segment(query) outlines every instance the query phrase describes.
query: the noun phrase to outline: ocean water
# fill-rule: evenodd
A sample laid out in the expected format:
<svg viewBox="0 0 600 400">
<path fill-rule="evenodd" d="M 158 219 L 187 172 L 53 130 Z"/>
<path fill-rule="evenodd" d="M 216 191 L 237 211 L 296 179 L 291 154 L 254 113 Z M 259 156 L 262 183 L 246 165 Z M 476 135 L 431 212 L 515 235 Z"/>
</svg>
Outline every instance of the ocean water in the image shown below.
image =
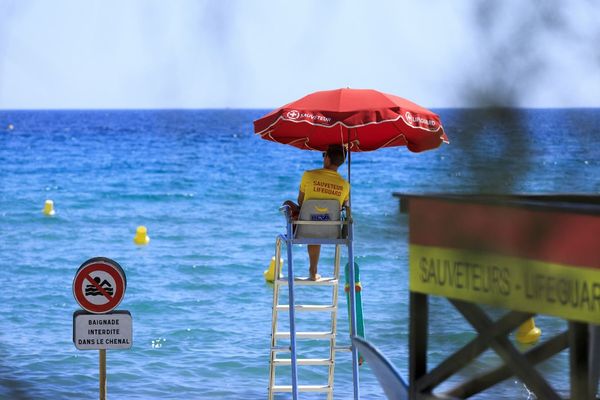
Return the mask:
<svg viewBox="0 0 600 400">
<path fill-rule="evenodd" d="M 272 288 L 264 282 L 262 273 L 274 252 L 275 236 L 285 228 L 277 207 L 286 199 L 296 197 L 302 171 L 321 166 L 321 155 L 262 140 L 252 133 L 252 121 L 268 110 L 140 111 L 0 111 L 0 342 L 0 399 L 86 399 L 98 397 L 98 351 L 77 351 L 72 342 L 72 313 L 79 308 L 72 294 L 72 281 L 79 264 L 94 256 L 112 257 L 124 267 L 129 285 L 119 309 L 129 310 L 133 317 L 134 344 L 131 350 L 108 351 L 108 396 L 114 399 L 264 399 L 267 391 Z M 407 215 L 401 214 L 392 192 L 600 193 L 599 109 L 579 109 L 494 111 L 445 109 L 438 110 L 452 143 L 433 151 L 415 155 L 400 147 L 352 155 L 352 196 L 356 238 L 355 251 L 361 270 L 367 339 L 380 348 L 406 377 L 408 373 L 408 318 Z M 432 299 L 430 363 L 434 364 L 473 337 L 473 331 L 443 299 Z M 539 369 L 561 392 L 568 392 L 567 353 L 543 363 Z M 350 356 L 343 353 L 336 358 L 335 399 L 349 399 L 352 395 Z M 530 399 L 527 389 L 513 377 L 477 399 Z M 364 400 L 385 398 L 367 365 L 361 368 L 361 393 Z M 500 362 L 495 355 L 488 352 L 450 382 Z M 564 329 L 564 321 L 540 316 L 535 320 L 546 336 Z M 347 319 L 343 292 L 340 296 L 339 344 L 347 343 Z M 152 242 L 144 248 L 132 243 L 137 225 L 146 225 Z M 297 249 L 296 274 L 305 275 L 308 268 L 304 249 Z M 48 218 L 41 213 L 46 198 L 55 201 L 56 216 Z M 324 253 L 321 269 L 326 273 L 332 254 Z M 307 376 L 319 383 L 316 371 Z"/>
</svg>

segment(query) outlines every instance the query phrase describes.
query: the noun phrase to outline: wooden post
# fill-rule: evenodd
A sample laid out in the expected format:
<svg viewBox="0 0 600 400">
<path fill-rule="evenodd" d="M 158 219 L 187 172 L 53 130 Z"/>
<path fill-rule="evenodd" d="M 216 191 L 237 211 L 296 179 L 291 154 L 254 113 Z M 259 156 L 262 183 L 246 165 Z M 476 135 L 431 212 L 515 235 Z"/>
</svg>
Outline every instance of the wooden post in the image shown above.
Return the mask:
<svg viewBox="0 0 600 400">
<path fill-rule="evenodd" d="M 589 334 L 588 325 L 584 323 L 569 321 L 569 349 L 571 392 L 571 399 L 589 400 L 595 398 L 590 392 L 589 379 Z"/>
<path fill-rule="evenodd" d="M 106 400 L 106 387 L 107 389 L 106 380 L 106 349 L 100 349 L 99 352 L 99 400 Z"/>
<path fill-rule="evenodd" d="M 428 299 L 427 295 L 411 291 L 409 295 L 410 297 L 410 303 L 409 307 L 410 311 L 409 340 L 409 385 L 410 391 L 409 398 L 412 400 L 417 398 L 422 394 L 417 392 L 417 381 L 427 374 L 428 315 Z"/>
<path fill-rule="evenodd" d="M 600 378 L 600 355 L 599 351 L 600 347 L 600 326 L 589 324 L 589 353 L 590 357 L 589 364 L 589 391 L 592 395 L 596 395 L 599 382 Z"/>
</svg>

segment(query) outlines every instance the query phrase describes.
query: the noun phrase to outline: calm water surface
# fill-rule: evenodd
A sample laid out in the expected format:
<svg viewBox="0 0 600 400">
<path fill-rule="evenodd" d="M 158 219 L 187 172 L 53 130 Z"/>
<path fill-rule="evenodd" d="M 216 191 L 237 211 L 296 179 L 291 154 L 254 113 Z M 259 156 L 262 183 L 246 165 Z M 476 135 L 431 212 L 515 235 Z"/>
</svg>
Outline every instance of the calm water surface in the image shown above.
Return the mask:
<svg viewBox="0 0 600 400">
<path fill-rule="evenodd" d="M 276 208 L 286 198 L 295 198 L 302 171 L 320 166 L 321 155 L 261 140 L 252 134 L 252 121 L 267 110 L 206 110 L 192 111 L 0 111 L 0 268 L 3 277 L 0 293 L 0 399 L 88 399 L 97 396 L 98 352 L 76 350 L 72 342 L 72 314 L 78 307 L 71 293 L 72 278 L 81 263 L 94 255 L 115 258 L 127 271 L 128 290 L 119 308 L 131 311 L 134 321 L 134 345 L 130 351 L 108 351 L 108 393 L 114 399 L 261 399 L 266 397 L 272 292 L 261 276 L 273 254 L 275 237 L 285 226 Z M 521 110 L 499 117 L 489 111 L 438 109 L 452 143 L 437 150 L 413 155 L 401 147 L 353 155 L 352 178 L 356 237 L 355 252 L 362 272 L 364 310 L 367 335 L 407 377 L 408 356 L 407 345 L 408 320 L 407 217 L 400 213 L 392 192 L 463 192 L 600 193 L 600 152 L 597 147 L 600 110 Z M 472 330 L 442 299 L 432 299 L 431 362 L 435 364 L 474 336 Z M 568 391 L 567 355 L 563 354 L 541 365 L 540 369 L 559 390 Z M 336 368 L 336 399 L 351 398 L 351 372 L 349 356 L 340 354 Z M 527 388 L 512 378 L 478 399 L 528 399 Z M 361 391 L 364 399 L 385 398 L 368 367 L 361 367 Z M 475 364 L 454 379 L 499 363 L 495 354 L 485 353 Z M 148 247 L 136 247 L 132 241 L 137 225 L 147 225 L 151 241 Z M 547 336 L 564 328 L 560 320 L 540 317 L 537 322 Z M 57 215 L 51 219 L 41 213 L 45 199 L 54 199 Z M 348 331 L 344 299 L 341 295 L 339 332 Z M 303 275 L 308 267 L 303 248 L 298 250 L 297 272 Z M 324 253 L 323 270 L 331 259 L 331 253 Z M 306 377 L 322 383 L 311 370 Z M 348 343 L 344 333 L 338 342 Z"/>
</svg>

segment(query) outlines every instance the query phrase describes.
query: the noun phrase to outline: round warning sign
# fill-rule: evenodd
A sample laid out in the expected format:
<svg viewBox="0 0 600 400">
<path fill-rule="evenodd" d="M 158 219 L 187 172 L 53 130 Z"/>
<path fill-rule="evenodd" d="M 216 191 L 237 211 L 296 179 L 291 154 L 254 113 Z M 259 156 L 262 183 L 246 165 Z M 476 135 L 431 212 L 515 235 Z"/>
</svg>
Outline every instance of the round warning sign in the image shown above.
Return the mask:
<svg viewBox="0 0 600 400">
<path fill-rule="evenodd" d="M 85 261 L 79 268 L 75 276 L 73 283 L 73 294 L 79 305 L 88 312 L 100 314 L 109 312 L 117 307 L 123 298 L 126 287 L 126 279 L 125 274 L 121 266 L 116 262 L 110 259 L 102 257 L 97 257 Z"/>
</svg>

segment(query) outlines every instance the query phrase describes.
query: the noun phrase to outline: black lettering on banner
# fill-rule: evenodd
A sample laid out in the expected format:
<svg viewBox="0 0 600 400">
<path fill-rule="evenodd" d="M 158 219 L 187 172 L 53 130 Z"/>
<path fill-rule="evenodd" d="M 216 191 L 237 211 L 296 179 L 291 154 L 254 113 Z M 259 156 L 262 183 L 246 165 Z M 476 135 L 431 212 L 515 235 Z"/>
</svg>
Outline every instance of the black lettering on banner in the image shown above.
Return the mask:
<svg viewBox="0 0 600 400">
<path fill-rule="evenodd" d="M 549 276 L 547 279 L 547 287 L 548 289 L 546 293 L 546 298 L 545 300 L 550 303 L 554 303 L 555 301 L 556 284 L 554 283 L 555 277 Z"/>
<path fill-rule="evenodd" d="M 511 293 L 510 276 L 510 272 L 507 267 L 500 267 L 496 265 L 483 265 L 466 261 L 452 260 L 436 258 L 421 257 L 419 261 L 418 270 L 418 275 L 421 282 L 427 284 L 431 284 L 442 287 L 447 286 L 451 288 L 503 295 L 507 296 Z"/>
<path fill-rule="evenodd" d="M 585 282 L 582 282 L 581 297 L 581 308 L 585 307 L 584 306 L 584 302 L 586 304 L 588 309 L 590 308 L 590 302 L 588 286 L 587 282 L 583 281 Z"/>
<path fill-rule="evenodd" d="M 592 310 L 600 310 L 600 283 L 596 282 L 595 281 L 592 285 Z"/>
<path fill-rule="evenodd" d="M 552 304 L 557 303 L 562 306 L 569 307 L 583 311 L 592 312 L 600 311 L 600 282 L 593 282 L 589 283 L 584 280 L 580 280 L 575 278 L 551 276 L 538 273 L 525 273 L 524 289 L 526 298 L 532 300 L 541 300 Z"/>
<path fill-rule="evenodd" d="M 510 272 L 507 267 L 505 267 L 501 269 L 501 283 L 500 290 L 501 294 L 506 296 L 510 295 Z"/>
<path fill-rule="evenodd" d="M 448 260 L 438 260 L 438 263 L 443 261 L 444 266 L 443 270 L 445 271 L 447 275 L 445 281 L 446 282 L 447 281 L 449 285 L 449 286 L 454 287 L 456 286 L 456 272 L 457 264 L 460 264 L 455 262 L 454 262 L 452 266 L 450 265 L 450 261 Z"/>
<path fill-rule="evenodd" d="M 419 263 L 419 267 L 420 273 L 419 275 L 421 282 L 426 283 L 428 282 L 427 269 L 427 258 L 422 256 Z"/>
<path fill-rule="evenodd" d="M 560 279 L 557 283 L 557 299 L 560 304 L 564 306 L 565 305 L 569 302 L 569 288 L 568 281 L 565 279 Z"/>
<path fill-rule="evenodd" d="M 458 262 L 457 264 L 455 261 L 454 266 L 454 273 L 456 282 L 455 287 L 461 289 L 465 287 L 465 285 L 461 282 L 462 278 L 464 275 L 465 264 L 463 263 Z"/>
<path fill-rule="evenodd" d="M 478 264 L 473 268 L 472 275 L 472 283 L 473 281 L 472 289 L 475 291 L 481 291 L 482 289 L 481 283 L 482 277 L 481 272 L 481 268 Z"/>
<path fill-rule="evenodd" d="M 495 287 L 499 284 L 500 278 L 500 272 L 495 266 L 491 268 L 492 279 L 492 283 L 494 286 Z"/>
</svg>

